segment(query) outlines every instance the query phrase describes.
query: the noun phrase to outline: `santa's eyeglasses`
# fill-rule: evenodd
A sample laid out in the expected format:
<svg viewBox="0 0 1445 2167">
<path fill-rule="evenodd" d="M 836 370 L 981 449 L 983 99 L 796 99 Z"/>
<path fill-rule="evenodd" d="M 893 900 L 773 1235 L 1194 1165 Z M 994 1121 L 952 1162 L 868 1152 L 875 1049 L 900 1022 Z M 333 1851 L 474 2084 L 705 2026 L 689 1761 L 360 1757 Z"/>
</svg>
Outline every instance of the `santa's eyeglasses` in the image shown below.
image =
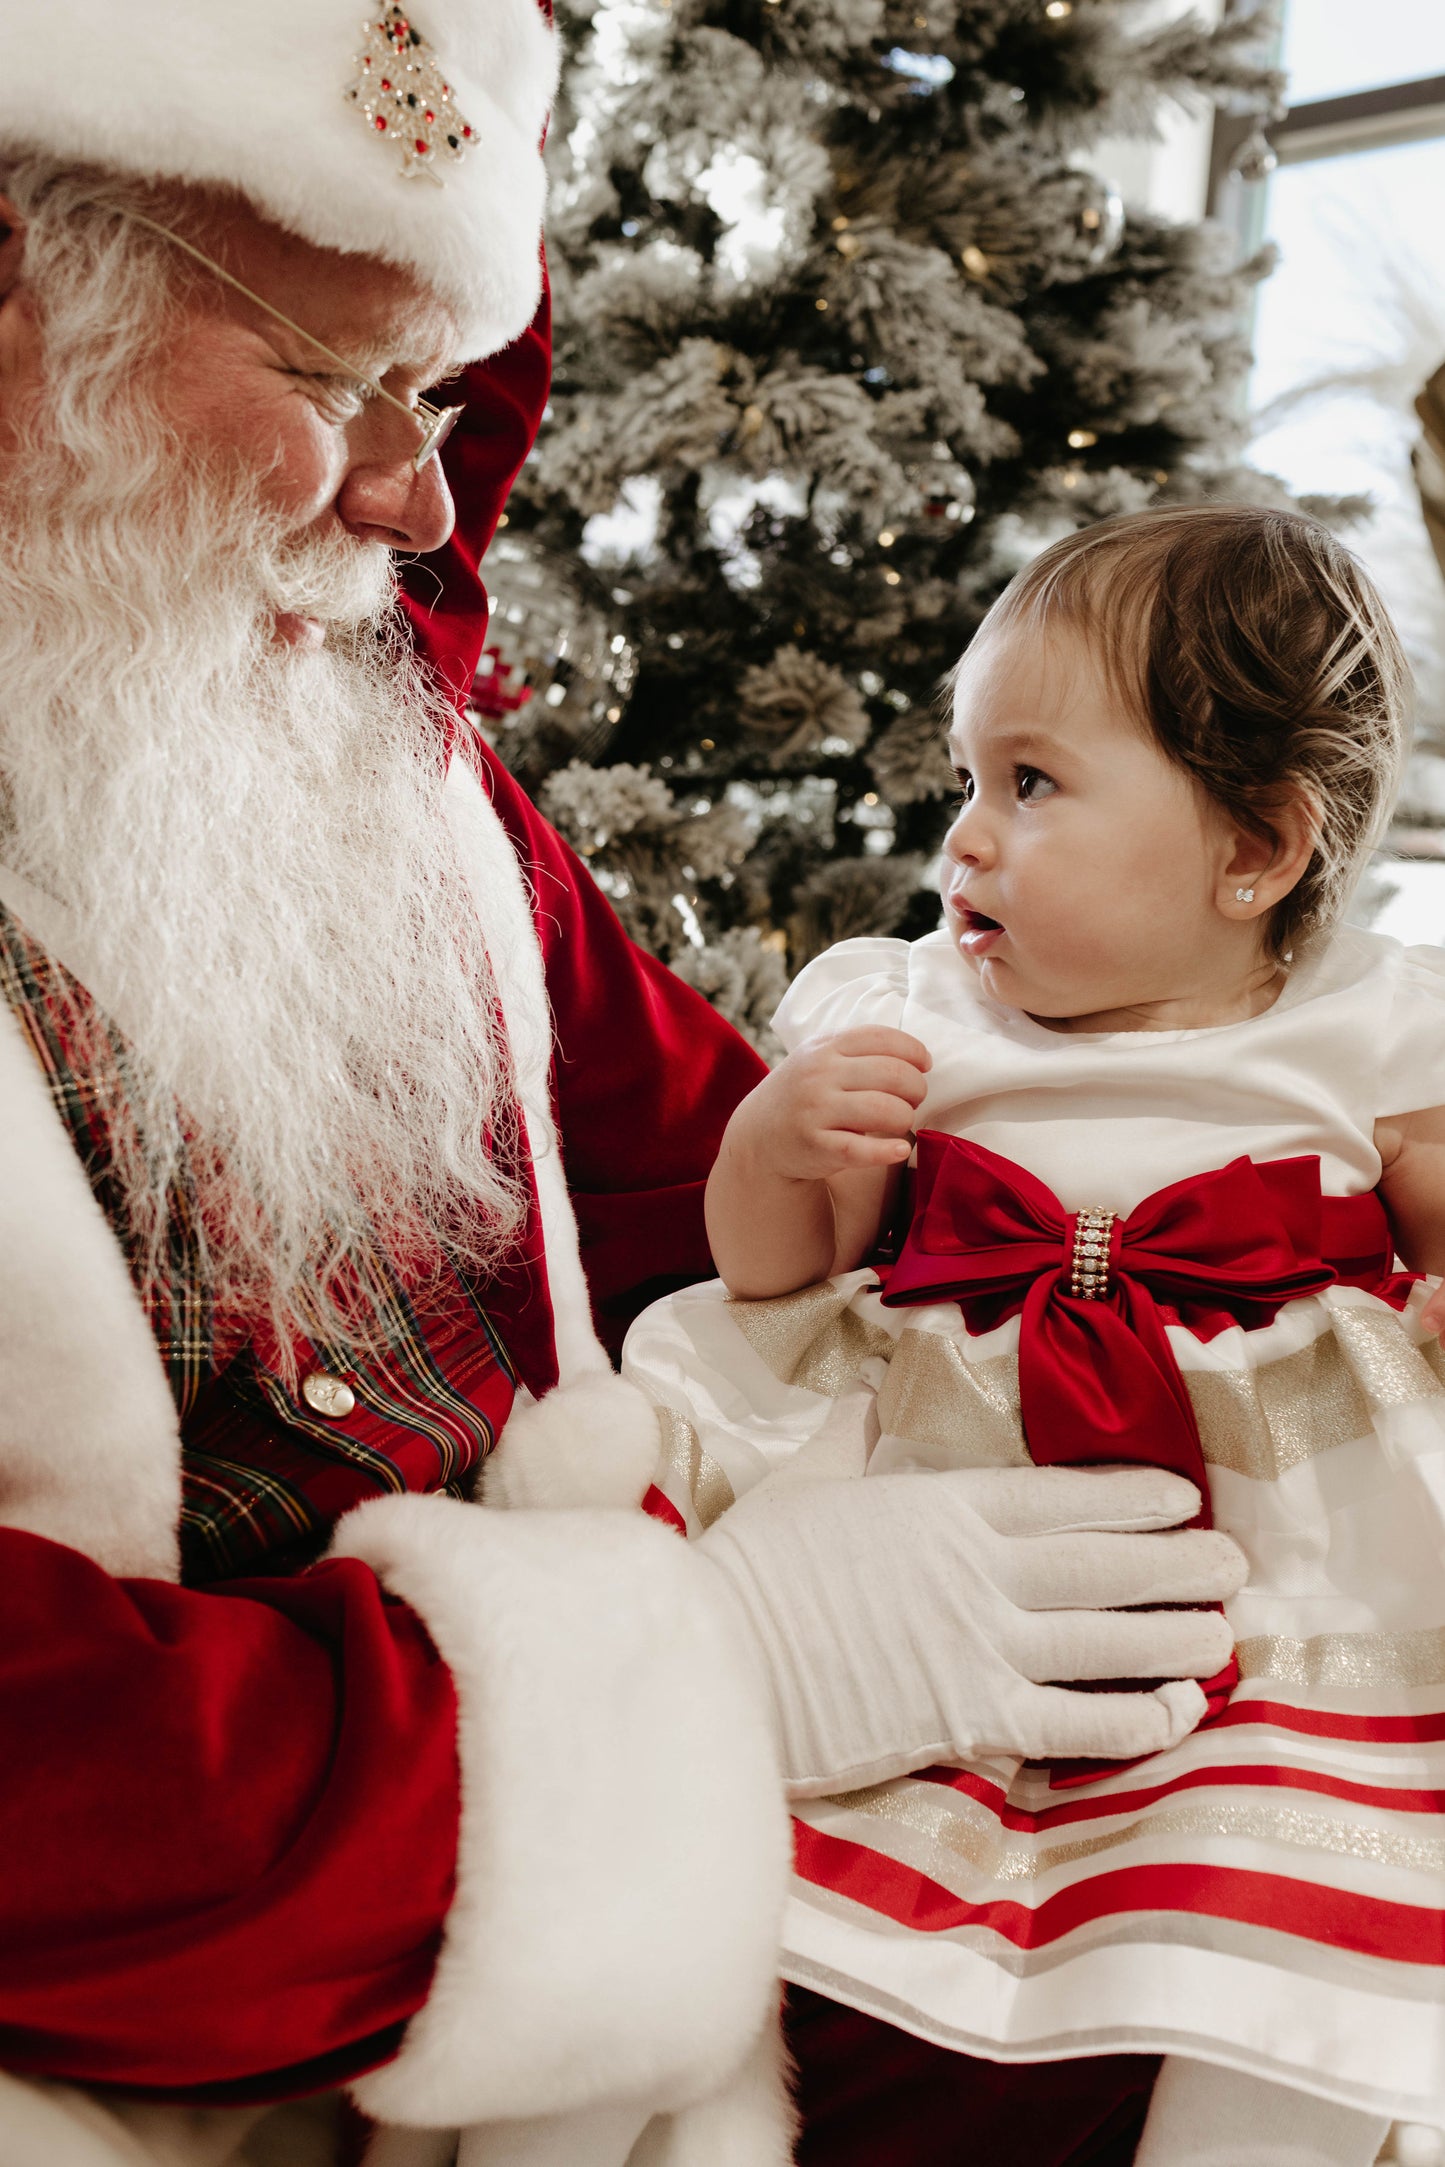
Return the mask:
<svg viewBox="0 0 1445 2167">
<path fill-rule="evenodd" d="M 375 396 L 398 410 L 423 429 L 422 439 L 412 456 L 413 469 L 420 471 L 446 441 L 465 409 L 461 406 L 437 407 L 420 398 L 412 406 L 386 389 L 378 380 L 351 364 L 318 337 L 264 299 L 199 248 L 170 229 L 127 207 L 121 214 L 171 243 L 208 269 L 214 275 L 324 354 L 336 367 Z"/>
</svg>

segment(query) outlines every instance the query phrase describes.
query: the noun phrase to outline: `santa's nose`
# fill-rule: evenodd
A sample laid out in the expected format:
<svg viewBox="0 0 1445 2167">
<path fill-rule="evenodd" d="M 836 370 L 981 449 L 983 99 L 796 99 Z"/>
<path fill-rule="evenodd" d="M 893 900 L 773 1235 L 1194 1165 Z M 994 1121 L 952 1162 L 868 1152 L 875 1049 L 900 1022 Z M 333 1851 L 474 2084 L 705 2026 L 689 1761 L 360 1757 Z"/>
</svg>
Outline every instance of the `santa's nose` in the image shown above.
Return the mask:
<svg viewBox="0 0 1445 2167">
<path fill-rule="evenodd" d="M 338 494 L 336 511 L 356 538 L 410 553 L 424 553 L 439 548 L 450 537 L 455 521 L 454 505 L 439 456 L 433 456 L 419 469 L 412 463 L 420 435 L 399 415 L 386 417 L 389 426 L 385 456 L 360 459 L 350 467 Z"/>
</svg>

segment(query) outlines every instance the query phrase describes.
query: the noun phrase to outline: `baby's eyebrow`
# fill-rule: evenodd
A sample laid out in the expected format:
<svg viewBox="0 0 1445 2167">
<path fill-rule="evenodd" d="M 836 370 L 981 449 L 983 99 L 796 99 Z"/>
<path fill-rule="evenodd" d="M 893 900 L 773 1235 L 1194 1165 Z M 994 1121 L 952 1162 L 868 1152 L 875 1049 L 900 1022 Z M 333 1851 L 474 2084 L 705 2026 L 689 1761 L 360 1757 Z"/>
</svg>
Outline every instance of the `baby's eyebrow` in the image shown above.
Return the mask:
<svg viewBox="0 0 1445 2167">
<path fill-rule="evenodd" d="M 1029 753 L 1036 755 L 1056 755 L 1060 748 L 1060 741 L 1047 733 L 1027 726 L 1014 729 L 1006 729 L 990 735 L 989 750 L 1014 754 Z M 955 764 L 966 764 L 957 743 L 951 735 L 947 742 L 948 755 Z"/>
</svg>

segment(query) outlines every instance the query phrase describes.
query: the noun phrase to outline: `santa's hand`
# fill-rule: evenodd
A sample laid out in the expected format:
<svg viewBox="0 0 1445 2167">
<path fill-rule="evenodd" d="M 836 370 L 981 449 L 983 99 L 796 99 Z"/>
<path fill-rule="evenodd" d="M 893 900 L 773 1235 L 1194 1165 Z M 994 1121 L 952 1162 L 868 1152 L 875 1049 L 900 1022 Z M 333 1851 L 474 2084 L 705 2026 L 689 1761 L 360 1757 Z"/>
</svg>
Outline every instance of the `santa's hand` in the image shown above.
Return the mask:
<svg viewBox="0 0 1445 2167">
<path fill-rule="evenodd" d="M 770 1683 L 790 1796 L 807 1797 L 879 1781 L 934 1763 L 958 1763 L 988 1754 L 1129 1759 L 1171 1746 L 1193 1729 L 1206 1705 L 1195 1679 L 1211 1677 L 1228 1661 L 1233 1636 L 1215 1611 L 1127 1611 L 1133 1604 L 1216 1604 L 1239 1590 L 1247 1567 L 1238 1546 L 1220 1532 L 1177 1529 L 1199 1510 L 1199 1495 L 1186 1480 L 1157 1470 L 1028 1468 L 888 1475 L 854 1482 L 773 1482 L 749 1492 L 697 1546 L 730 1588 Z M 1148 1692 L 1079 1692 L 1062 1682 L 1132 1677 L 1171 1680 Z"/>
</svg>

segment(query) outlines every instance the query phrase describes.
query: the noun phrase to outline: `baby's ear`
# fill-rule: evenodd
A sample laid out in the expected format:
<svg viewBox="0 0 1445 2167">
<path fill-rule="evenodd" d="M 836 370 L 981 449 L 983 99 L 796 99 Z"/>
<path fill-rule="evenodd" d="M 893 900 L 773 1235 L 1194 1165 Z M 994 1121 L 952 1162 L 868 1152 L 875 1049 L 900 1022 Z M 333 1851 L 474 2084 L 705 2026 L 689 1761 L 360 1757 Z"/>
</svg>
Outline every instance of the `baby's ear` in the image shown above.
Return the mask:
<svg viewBox="0 0 1445 2167">
<path fill-rule="evenodd" d="M 1220 909 L 1231 918 L 1261 918 L 1283 901 L 1304 877 L 1318 844 L 1322 823 L 1322 808 L 1314 793 L 1301 785 L 1283 795 L 1257 830 L 1234 825 L 1220 874 L 1217 899 Z"/>
</svg>

